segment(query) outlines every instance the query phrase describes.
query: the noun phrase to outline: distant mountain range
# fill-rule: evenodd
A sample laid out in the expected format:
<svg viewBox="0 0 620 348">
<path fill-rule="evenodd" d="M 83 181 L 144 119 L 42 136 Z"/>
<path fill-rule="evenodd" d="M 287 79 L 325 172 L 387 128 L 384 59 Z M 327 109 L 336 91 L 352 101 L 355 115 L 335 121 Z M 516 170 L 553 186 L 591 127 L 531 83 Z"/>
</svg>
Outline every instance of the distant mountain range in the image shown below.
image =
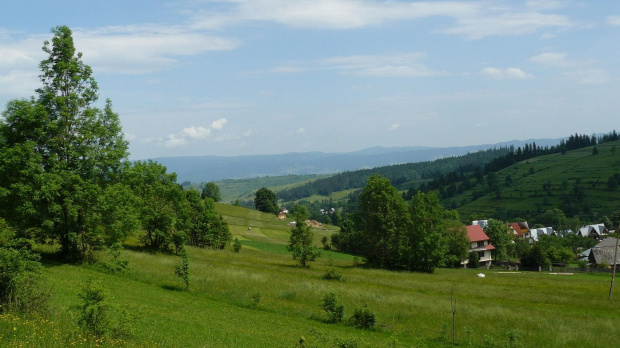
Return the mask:
<svg viewBox="0 0 620 348">
<path fill-rule="evenodd" d="M 557 145 L 562 138 L 556 139 L 542 139 L 516 140 L 493 144 L 488 144 L 472 146 L 439 148 L 418 146 L 406 147 L 372 147 L 357 151 L 345 153 L 326 153 L 322 152 L 292 153 L 266 155 L 226 156 L 199 156 L 161 157 L 151 159 L 166 166 L 169 172 L 176 172 L 179 183 L 189 181 L 194 183 L 216 181 L 227 179 L 236 179 L 272 176 L 307 174 L 327 174 L 359 169 L 370 168 L 395 164 L 428 161 L 446 157 L 463 155 L 468 153 L 495 147 L 522 146 L 527 143 L 536 142 L 537 146 L 546 146 Z"/>
</svg>

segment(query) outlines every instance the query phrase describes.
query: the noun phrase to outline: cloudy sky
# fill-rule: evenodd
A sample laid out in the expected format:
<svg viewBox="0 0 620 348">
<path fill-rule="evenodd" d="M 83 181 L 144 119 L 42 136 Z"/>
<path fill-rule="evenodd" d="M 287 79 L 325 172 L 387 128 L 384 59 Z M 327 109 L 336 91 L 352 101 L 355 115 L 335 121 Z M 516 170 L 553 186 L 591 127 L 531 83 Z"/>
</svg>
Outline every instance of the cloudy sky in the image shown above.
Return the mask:
<svg viewBox="0 0 620 348">
<path fill-rule="evenodd" d="M 102 1 L 64 0 L 44 1 L 22 0 L 3 3 L 0 7 L 0 103 L 3 109 L 9 99 L 30 97 L 38 86 L 38 62 L 44 58 L 41 47 L 55 25 L 68 25 L 73 31 L 77 49 L 83 53 L 83 61 L 92 67 L 100 88 L 100 103 L 110 97 L 121 119 L 133 159 L 183 155 L 239 155 L 313 151 L 344 152 L 375 146 L 460 146 L 533 138 L 553 138 L 575 133 L 605 132 L 620 128 L 620 0 L 582 1 L 496 1 L 322 0 L 110 0 Z"/>
</svg>

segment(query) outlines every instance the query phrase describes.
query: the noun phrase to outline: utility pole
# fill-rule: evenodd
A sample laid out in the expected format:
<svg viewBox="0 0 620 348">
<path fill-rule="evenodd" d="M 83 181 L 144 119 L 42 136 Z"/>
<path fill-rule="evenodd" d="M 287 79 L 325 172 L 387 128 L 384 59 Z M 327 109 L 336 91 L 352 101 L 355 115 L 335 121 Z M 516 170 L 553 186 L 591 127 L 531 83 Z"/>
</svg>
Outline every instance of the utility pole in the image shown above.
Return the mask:
<svg viewBox="0 0 620 348">
<path fill-rule="evenodd" d="M 607 298 L 611 299 L 613 288 L 615 276 L 617 265 L 617 259 L 618 243 L 620 239 L 620 238 L 616 238 L 616 240 L 614 254 L 613 266 L 611 283 L 610 288 L 609 297 Z M 618 230 L 616 230 L 616 237 L 619 237 L 620 231 L 620 221 L 619 223 Z"/>
</svg>

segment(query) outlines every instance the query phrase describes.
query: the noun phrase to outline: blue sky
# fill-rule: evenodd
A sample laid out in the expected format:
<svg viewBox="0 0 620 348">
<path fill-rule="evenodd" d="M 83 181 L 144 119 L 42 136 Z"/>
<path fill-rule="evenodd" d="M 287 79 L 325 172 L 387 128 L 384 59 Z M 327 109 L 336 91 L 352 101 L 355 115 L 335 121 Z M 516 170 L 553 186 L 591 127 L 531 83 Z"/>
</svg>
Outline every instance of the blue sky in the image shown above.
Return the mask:
<svg viewBox="0 0 620 348">
<path fill-rule="evenodd" d="M 556 138 L 577 132 L 590 134 L 619 128 L 620 1 L 475 1 L 289 0 L 65 1 L 39 1 L 23 0 L 0 4 L 0 103 L 33 95 L 38 85 L 38 62 L 43 59 L 42 42 L 51 37 L 50 28 L 67 24 L 73 31 L 77 50 L 83 52 L 83 61 L 92 67 L 100 89 L 100 103 L 109 97 L 120 116 L 133 159 L 189 155 L 239 155 L 313 151 L 346 152 L 373 146 L 462 146 L 532 138 Z"/>
</svg>

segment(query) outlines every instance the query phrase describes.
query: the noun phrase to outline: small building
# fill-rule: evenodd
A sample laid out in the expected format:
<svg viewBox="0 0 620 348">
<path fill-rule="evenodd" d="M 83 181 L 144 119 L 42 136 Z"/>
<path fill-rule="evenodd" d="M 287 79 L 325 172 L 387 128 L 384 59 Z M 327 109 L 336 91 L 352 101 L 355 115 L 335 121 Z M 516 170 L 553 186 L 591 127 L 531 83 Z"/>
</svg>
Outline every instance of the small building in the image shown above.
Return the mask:
<svg viewBox="0 0 620 348">
<path fill-rule="evenodd" d="M 600 223 L 601 224 L 595 224 L 582 226 L 577 233 L 577 235 L 582 237 L 599 238 L 609 233 L 608 229 L 606 228 L 604 224 Z"/>
<path fill-rule="evenodd" d="M 470 241 L 470 247 L 469 252 L 477 252 L 480 263 L 490 264 L 492 260 L 492 251 L 496 248 L 490 244 L 490 239 L 484 232 L 480 225 L 470 225 L 466 226 L 467 234 Z M 468 260 L 461 262 L 466 265 L 468 262 Z"/>
<path fill-rule="evenodd" d="M 537 242 L 540 236 L 543 235 L 551 236 L 553 235 L 557 235 L 557 234 L 556 230 L 555 232 L 552 227 L 546 227 L 542 228 L 535 228 L 530 230 L 530 237 L 531 235 L 530 241 L 532 241 Z"/>
<path fill-rule="evenodd" d="M 488 220 L 474 220 L 473 222 L 472 220 L 472 225 L 478 225 L 483 229 L 487 227 L 489 223 L 488 224 Z"/>
<path fill-rule="evenodd" d="M 605 264 L 611 266 L 620 264 L 620 245 L 618 248 L 618 253 L 616 254 L 616 247 L 617 239 L 612 237 L 608 237 L 592 248 L 588 256 L 589 263 L 596 265 L 600 265 Z M 614 260 L 615 255 L 617 255 L 616 259 Z"/>
<path fill-rule="evenodd" d="M 530 239 L 531 235 L 529 227 L 527 223 L 528 222 L 515 222 L 513 223 L 509 223 L 510 229 L 512 231 L 515 238 L 521 238 Z"/>
<path fill-rule="evenodd" d="M 277 219 L 280 220 L 284 220 L 286 219 L 288 214 L 288 210 L 284 209 L 286 210 L 280 210 L 277 215 Z"/>
</svg>

